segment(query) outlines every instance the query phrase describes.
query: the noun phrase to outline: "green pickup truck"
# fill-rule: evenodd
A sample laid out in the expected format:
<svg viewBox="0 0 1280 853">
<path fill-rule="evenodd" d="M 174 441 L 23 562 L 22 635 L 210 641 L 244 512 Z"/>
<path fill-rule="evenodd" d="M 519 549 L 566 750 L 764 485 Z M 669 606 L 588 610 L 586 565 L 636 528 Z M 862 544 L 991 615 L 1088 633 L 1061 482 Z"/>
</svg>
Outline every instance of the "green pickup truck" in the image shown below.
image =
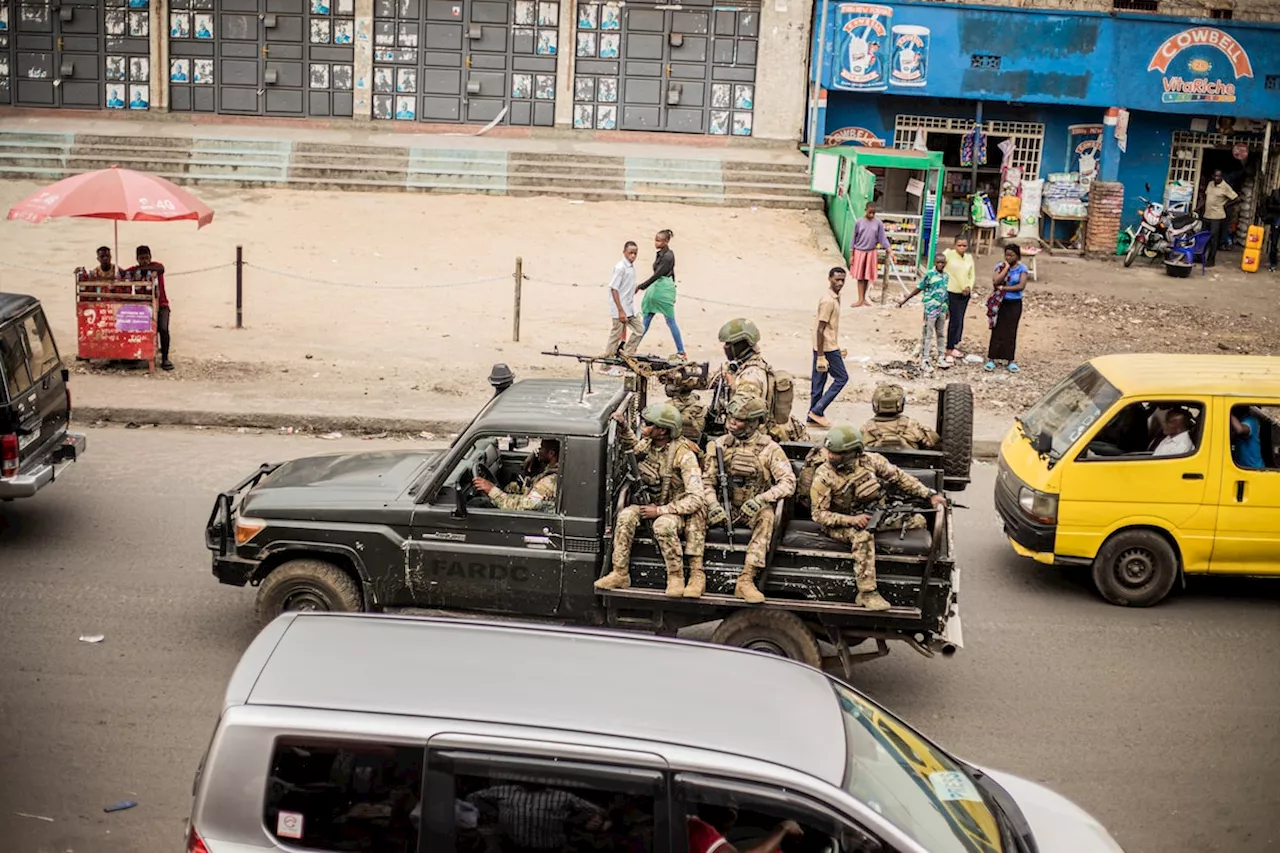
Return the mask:
<svg viewBox="0 0 1280 853">
<path fill-rule="evenodd" d="M 853 606 L 856 592 L 848 545 L 827 538 L 791 498 L 772 508 L 778 518 L 763 587 L 768 603 L 752 606 L 731 595 L 751 531 L 735 530 L 732 545 L 724 527 L 708 531 L 705 555 L 708 593 L 699 599 L 666 597 L 663 559 L 643 525 L 632 550 L 631 589 L 599 592 L 592 583 L 609 570 L 614 515 L 629 503 L 634 483 L 632 457 L 620 448 L 611 414 L 622 409 L 634 415 L 643 395 L 644 378 L 596 380 L 591 388 L 569 380 L 521 380 L 497 392 L 447 450 L 404 450 L 316 456 L 263 466 L 217 497 L 205 531 L 216 578 L 225 584 L 257 586 L 257 614 L 262 623 L 290 610 L 377 611 L 400 609 L 611 627 L 669 635 L 694 624 L 718 622 L 711 641 L 770 652 L 818 666 L 824 657 L 836 657 L 844 667 L 887 654 L 889 641 L 903 641 L 924 655 L 952 654 L 962 643 L 950 506 L 934 514 L 928 530 L 881 530 L 875 535 L 880 589 L 893 608 L 877 613 Z M 473 507 L 475 475 L 503 485 L 519 479 L 530 453 L 544 437 L 561 444 L 560 483 L 555 504 L 533 512 Z M 887 451 L 886 456 L 936 490 L 963 488 L 969 478 L 944 451 Z M 950 406 L 939 405 L 940 413 L 970 402 L 967 386 L 952 385 Z M 811 444 L 783 444 L 798 472 Z M 969 422 L 948 429 L 968 439 Z"/>
</svg>

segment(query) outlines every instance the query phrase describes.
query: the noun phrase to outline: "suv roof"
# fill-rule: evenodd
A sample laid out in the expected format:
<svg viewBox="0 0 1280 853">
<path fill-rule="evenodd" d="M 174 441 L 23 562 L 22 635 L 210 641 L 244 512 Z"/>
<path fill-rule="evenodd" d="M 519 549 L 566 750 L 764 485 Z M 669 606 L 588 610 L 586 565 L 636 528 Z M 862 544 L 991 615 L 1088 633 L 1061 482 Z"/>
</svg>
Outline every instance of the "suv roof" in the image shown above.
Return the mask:
<svg viewBox="0 0 1280 853">
<path fill-rule="evenodd" d="M 583 399 L 581 383 L 566 379 L 536 379 L 519 381 L 495 397 L 481 414 L 476 423 L 487 429 L 523 434 L 557 434 L 587 436 L 600 436 L 606 431 L 610 414 L 615 410 L 624 393 L 623 381 L 615 379 L 596 379 L 592 378 L 592 393 Z"/>
<path fill-rule="evenodd" d="M 838 785 L 845 771 L 844 731 L 840 708 L 830 680 L 818 671 L 778 657 L 719 646 L 582 629 L 386 615 L 288 613 L 267 626 L 244 657 L 228 688 L 227 704 L 279 706 L 455 719 L 628 738 L 701 748 L 768 761 Z"/>
<path fill-rule="evenodd" d="M 0 292 L 0 323 L 3 323 L 28 311 L 40 302 L 34 297 L 29 295 Z"/>
</svg>

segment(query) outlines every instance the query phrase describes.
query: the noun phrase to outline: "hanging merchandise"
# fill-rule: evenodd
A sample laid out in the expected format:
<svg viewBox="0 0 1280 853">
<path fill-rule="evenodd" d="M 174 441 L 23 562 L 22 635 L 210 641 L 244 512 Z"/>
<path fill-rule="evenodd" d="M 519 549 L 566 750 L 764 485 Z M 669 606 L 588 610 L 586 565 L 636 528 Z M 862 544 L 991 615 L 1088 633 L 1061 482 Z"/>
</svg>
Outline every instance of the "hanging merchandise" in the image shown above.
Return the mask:
<svg viewBox="0 0 1280 853">
<path fill-rule="evenodd" d="M 986 164 L 987 137 L 981 126 L 975 125 L 970 131 L 966 132 L 962 138 L 961 153 L 961 166 L 972 166 L 976 164 L 980 166 Z"/>
<path fill-rule="evenodd" d="M 998 145 L 1001 155 L 1001 169 L 1005 168 L 1015 148 L 1015 141 L 1011 138 L 1005 140 Z"/>
</svg>

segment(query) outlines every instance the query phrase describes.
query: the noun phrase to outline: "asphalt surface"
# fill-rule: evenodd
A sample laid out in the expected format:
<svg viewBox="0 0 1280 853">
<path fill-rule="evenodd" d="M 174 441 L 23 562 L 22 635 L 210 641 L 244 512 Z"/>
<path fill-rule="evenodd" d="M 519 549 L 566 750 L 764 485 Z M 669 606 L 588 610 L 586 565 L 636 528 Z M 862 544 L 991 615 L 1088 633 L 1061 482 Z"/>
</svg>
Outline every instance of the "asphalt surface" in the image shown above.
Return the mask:
<svg viewBox="0 0 1280 853">
<path fill-rule="evenodd" d="M 194 771 L 211 734 L 225 681 L 254 632 L 251 592 L 217 585 L 201 537 L 213 496 L 263 461 L 347 448 L 372 450 L 383 442 L 156 429 L 89 431 L 89 454 L 63 479 L 33 500 L 0 505 L 0 848 L 7 853 L 168 853 L 180 849 Z M 965 648 L 951 659 L 925 659 L 904 646 L 858 670 L 855 684 L 953 751 L 974 762 L 1046 783 L 1097 815 L 1130 853 L 1225 850 L 1235 853 L 1280 849 L 1280 663 L 1280 582 L 1205 580 L 1153 610 L 1129 610 L 1105 605 L 1082 577 L 1017 559 L 1004 542 L 990 503 L 992 467 L 975 465 L 975 486 L 959 500 L 973 508 L 958 512 L 957 548 L 964 568 L 962 599 Z M 139 803 L 131 810 L 106 814 L 102 808 L 128 798 Z M 96 646 L 78 637 L 105 634 Z"/>
</svg>

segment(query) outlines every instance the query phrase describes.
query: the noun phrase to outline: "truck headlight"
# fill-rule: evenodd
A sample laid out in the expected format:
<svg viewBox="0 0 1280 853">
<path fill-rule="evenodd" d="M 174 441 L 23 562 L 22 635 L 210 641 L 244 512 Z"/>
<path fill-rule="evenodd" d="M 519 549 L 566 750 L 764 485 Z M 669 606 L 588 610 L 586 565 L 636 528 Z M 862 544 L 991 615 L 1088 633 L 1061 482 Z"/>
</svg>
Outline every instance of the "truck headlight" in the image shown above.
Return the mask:
<svg viewBox="0 0 1280 853">
<path fill-rule="evenodd" d="M 1058 499 L 1057 495 L 1042 493 L 1024 486 L 1019 491 L 1019 504 L 1022 510 L 1034 519 L 1046 524 L 1052 524 L 1056 523 Z"/>
<path fill-rule="evenodd" d="M 235 541 L 237 546 L 242 546 L 250 541 L 265 528 L 266 522 L 256 519 L 242 517 L 235 520 Z"/>
</svg>

